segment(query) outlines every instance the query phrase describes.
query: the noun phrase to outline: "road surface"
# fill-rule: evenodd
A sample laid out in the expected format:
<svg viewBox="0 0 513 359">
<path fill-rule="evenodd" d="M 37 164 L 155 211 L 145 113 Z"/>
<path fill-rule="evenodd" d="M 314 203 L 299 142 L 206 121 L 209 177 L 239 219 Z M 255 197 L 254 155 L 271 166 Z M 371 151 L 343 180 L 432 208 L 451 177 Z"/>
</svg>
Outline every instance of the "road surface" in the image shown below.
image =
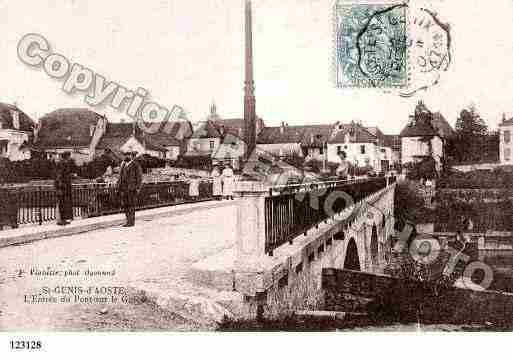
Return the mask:
<svg viewBox="0 0 513 359">
<path fill-rule="evenodd" d="M 235 204 L 214 209 L 193 210 L 183 215 L 137 223 L 135 228 L 118 227 L 81 234 L 0 249 L 0 330 L 191 330 L 197 327 L 196 323 L 171 312 L 166 312 L 140 297 L 136 289 L 148 284 L 162 289 L 188 286 L 187 273 L 193 263 L 234 245 L 236 209 Z M 69 297 L 69 302 L 62 302 Z"/>
</svg>

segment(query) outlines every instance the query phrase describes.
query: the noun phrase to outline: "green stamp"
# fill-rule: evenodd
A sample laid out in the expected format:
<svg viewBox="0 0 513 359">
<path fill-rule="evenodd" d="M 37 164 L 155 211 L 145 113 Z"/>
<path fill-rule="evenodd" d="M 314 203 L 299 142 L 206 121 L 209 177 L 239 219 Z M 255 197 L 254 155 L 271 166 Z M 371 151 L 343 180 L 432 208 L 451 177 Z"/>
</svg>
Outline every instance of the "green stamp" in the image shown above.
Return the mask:
<svg viewBox="0 0 513 359">
<path fill-rule="evenodd" d="M 334 14 L 335 28 L 335 65 L 336 87 L 371 88 L 404 88 L 408 86 L 407 10 L 408 5 L 400 3 L 348 3 L 337 1 Z"/>
</svg>

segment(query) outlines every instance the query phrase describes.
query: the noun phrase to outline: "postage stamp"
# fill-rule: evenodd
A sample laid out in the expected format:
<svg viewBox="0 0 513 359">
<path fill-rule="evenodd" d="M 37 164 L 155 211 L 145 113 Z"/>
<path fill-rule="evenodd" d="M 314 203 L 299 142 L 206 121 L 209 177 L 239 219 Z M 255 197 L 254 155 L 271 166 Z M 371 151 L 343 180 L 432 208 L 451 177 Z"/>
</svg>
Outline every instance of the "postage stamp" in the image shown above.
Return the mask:
<svg viewBox="0 0 513 359">
<path fill-rule="evenodd" d="M 392 3 L 384 1 L 380 3 L 370 3 L 344 2 L 338 1 L 335 5 L 335 74 L 337 87 L 351 87 L 404 88 L 408 87 L 407 38 L 408 40 L 407 12 L 408 8 L 406 4 L 400 3 Z"/>
</svg>

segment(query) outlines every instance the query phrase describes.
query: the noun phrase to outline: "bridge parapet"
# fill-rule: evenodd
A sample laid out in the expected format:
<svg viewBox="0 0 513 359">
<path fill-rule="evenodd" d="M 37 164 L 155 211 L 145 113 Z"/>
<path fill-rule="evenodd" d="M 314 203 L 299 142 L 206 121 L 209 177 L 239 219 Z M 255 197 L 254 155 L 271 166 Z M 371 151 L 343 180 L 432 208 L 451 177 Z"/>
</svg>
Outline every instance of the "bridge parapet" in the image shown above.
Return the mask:
<svg viewBox="0 0 513 359">
<path fill-rule="evenodd" d="M 270 187 L 258 182 L 238 182 L 235 192 L 245 200 L 241 202 L 238 218 L 238 248 L 243 252 L 259 255 L 264 254 L 273 255 L 275 249 L 286 243 L 292 244 L 295 238 L 303 234 L 307 234 L 309 230 L 318 228 L 320 223 L 326 223 L 350 207 L 363 201 L 371 202 L 379 195 L 379 191 L 396 182 L 394 178 L 389 177 L 385 178 L 377 178 L 354 181 L 335 181 L 285 186 Z"/>
<path fill-rule="evenodd" d="M 236 244 L 233 248 L 197 263 L 193 267 L 194 279 L 204 285 L 227 291 L 236 291 L 244 297 L 244 306 L 251 308 L 244 316 L 254 317 L 256 307 L 264 307 L 271 317 L 282 314 L 290 310 L 305 310 L 319 308 L 321 304 L 321 273 L 323 268 L 333 268 L 356 267 L 364 271 L 376 272 L 384 251 L 386 240 L 393 232 L 393 204 L 395 189 L 395 181 L 382 178 L 364 182 L 312 186 L 312 190 L 306 187 L 299 191 L 276 191 L 257 182 L 240 182 L 234 191 L 241 198 L 237 202 Z M 325 215 L 321 214 L 329 196 L 342 188 L 353 196 L 353 200 L 334 204 L 335 210 Z M 275 229 L 283 240 L 269 251 L 270 225 L 276 225 Z M 310 209 L 312 202 L 318 206 Z"/>
</svg>

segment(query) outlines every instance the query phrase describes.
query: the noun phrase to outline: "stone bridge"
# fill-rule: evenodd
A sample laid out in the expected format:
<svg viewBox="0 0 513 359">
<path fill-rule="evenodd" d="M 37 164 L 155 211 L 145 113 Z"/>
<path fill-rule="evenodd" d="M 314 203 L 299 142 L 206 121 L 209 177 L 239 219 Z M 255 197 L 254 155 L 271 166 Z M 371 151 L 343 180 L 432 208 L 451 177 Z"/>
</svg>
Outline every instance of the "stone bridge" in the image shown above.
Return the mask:
<svg viewBox="0 0 513 359">
<path fill-rule="evenodd" d="M 237 190 L 242 198 L 237 209 L 236 243 L 235 247 L 199 262 L 193 266 L 192 277 L 198 283 L 224 291 L 234 291 L 242 294 L 243 302 L 239 307 L 241 311 L 234 316 L 250 318 L 257 316 L 274 317 L 300 310 L 318 310 L 323 307 L 323 297 L 321 285 L 323 268 L 334 268 L 355 270 L 371 273 L 382 273 L 387 260 L 391 252 L 390 238 L 394 233 L 394 205 L 395 185 L 388 178 L 381 188 L 375 191 L 367 189 L 366 195 L 356 194 L 355 200 L 339 212 L 330 214 L 320 222 L 296 236 L 288 236 L 288 241 L 269 251 L 270 222 L 269 203 L 272 192 L 256 183 L 241 184 Z M 297 206 L 286 206 L 286 211 L 277 211 L 280 217 L 294 216 L 300 211 Z M 318 199 L 310 197 L 310 202 L 306 201 L 309 206 L 318 206 Z M 293 200 L 295 203 L 304 199 L 300 197 Z"/>
</svg>

